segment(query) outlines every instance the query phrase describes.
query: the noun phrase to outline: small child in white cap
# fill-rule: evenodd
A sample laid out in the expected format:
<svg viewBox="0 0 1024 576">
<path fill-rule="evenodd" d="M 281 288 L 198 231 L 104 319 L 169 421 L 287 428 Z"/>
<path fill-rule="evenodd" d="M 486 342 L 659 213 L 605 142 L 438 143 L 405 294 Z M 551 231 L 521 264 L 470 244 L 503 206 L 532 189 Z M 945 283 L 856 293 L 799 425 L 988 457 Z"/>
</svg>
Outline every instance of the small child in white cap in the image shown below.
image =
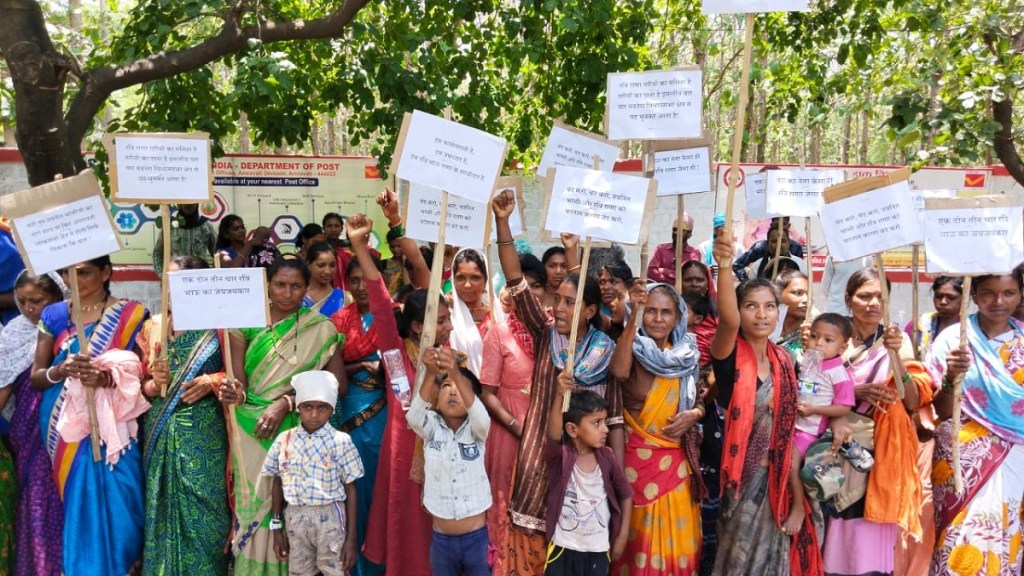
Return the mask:
<svg viewBox="0 0 1024 576">
<path fill-rule="evenodd" d="M 357 503 L 354 481 L 364 475 L 364 469 L 359 454 L 349 435 L 327 424 L 336 404 L 339 384 L 335 376 L 328 371 L 308 371 L 292 378 L 301 425 L 280 434 L 273 442 L 263 466 L 263 475 L 273 476 L 272 517 L 269 528 L 273 532 L 275 553 L 282 562 L 289 562 L 289 575 L 308 575 L 321 573 L 325 576 L 342 576 L 355 562 L 357 556 L 355 532 Z"/>
</svg>

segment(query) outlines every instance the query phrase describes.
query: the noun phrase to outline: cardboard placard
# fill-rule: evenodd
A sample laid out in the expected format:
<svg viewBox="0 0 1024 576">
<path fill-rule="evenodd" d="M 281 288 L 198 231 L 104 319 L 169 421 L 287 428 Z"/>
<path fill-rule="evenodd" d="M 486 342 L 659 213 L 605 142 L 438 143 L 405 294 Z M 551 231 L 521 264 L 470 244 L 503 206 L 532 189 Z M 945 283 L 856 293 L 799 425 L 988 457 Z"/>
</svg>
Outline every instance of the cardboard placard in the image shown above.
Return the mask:
<svg viewBox="0 0 1024 576">
<path fill-rule="evenodd" d="M 496 183 L 495 189 L 492 197 L 506 190 L 511 190 L 515 196 L 516 200 L 516 205 L 514 214 L 508 220 L 513 239 L 523 236 L 527 231 L 523 214 L 523 207 L 525 206 L 524 191 L 524 186 L 522 177 L 516 176 L 500 177 Z M 495 226 L 491 226 L 490 242 L 496 242 L 497 238 L 497 231 Z M 488 218 L 493 218 L 493 212 L 488 211 Z"/>
<path fill-rule="evenodd" d="M 783 11 L 788 12 L 809 10 L 809 0 L 702 0 L 702 11 L 706 14 L 749 13 L 757 13 Z"/>
<path fill-rule="evenodd" d="M 703 132 L 702 105 L 702 70 L 694 68 L 639 72 L 609 73 L 607 80 L 607 102 L 605 123 L 609 140 L 698 138 Z"/>
<path fill-rule="evenodd" d="M 446 222 L 446 244 L 453 246 L 483 249 L 486 223 L 488 216 L 488 203 L 482 203 L 449 195 Z M 405 210 L 406 220 L 405 232 L 407 237 L 427 243 L 436 241 L 440 214 L 441 190 L 410 181 Z"/>
<path fill-rule="evenodd" d="M 765 197 L 766 213 L 795 217 L 809 217 L 817 215 L 823 204 L 823 192 L 827 188 L 843 182 L 845 175 L 842 170 L 769 170 L 767 174 Z"/>
<path fill-rule="evenodd" d="M 178 331 L 187 330 L 232 329 L 264 327 L 270 325 L 269 303 L 265 268 L 252 268 L 240 268 L 181 270 L 167 273 L 174 329 Z"/>
<path fill-rule="evenodd" d="M 849 261 L 910 245 L 923 241 L 923 234 L 911 191 L 906 180 L 890 185 L 837 199 L 824 204 L 820 213 L 822 228 L 830 255 L 837 261 Z"/>
<path fill-rule="evenodd" d="M 1006 196 L 982 196 L 970 198 L 940 199 L 925 199 L 925 248 L 927 273 L 949 275 L 1007 274 L 1024 259 L 1024 213 L 1018 199 Z"/>
<path fill-rule="evenodd" d="M 555 119 L 540 162 L 537 169 L 537 176 L 541 178 L 545 176 L 549 168 L 563 166 L 586 168 L 592 167 L 594 157 L 598 156 L 601 161 L 601 166 L 614 166 L 620 152 L 619 147 L 602 136 L 568 126 Z"/>
<path fill-rule="evenodd" d="M 653 205 L 657 190 L 657 182 L 646 178 L 597 170 L 565 167 L 548 170 L 545 202 L 546 208 L 545 229 L 553 233 L 566 232 L 624 244 L 636 244 L 646 239 L 645 215 Z"/>
<path fill-rule="evenodd" d="M 122 246 L 108 207 L 95 176 L 90 169 L 78 175 L 5 196 L 0 198 L 0 210 L 11 219 L 12 232 L 23 260 L 32 275 L 36 276 L 117 252 Z"/>
<path fill-rule="evenodd" d="M 505 161 L 508 145 L 504 139 L 470 127 L 416 110 L 408 121 L 403 123 L 394 155 L 393 173 L 399 178 L 443 190 L 460 197 L 483 203 L 487 202 Z"/>
<path fill-rule="evenodd" d="M 779 215 L 767 212 L 766 201 L 767 172 L 746 175 L 744 182 L 744 188 L 746 204 L 747 220 L 757 220 L 768 219 Z"/>
<path fill-rule="evenodd" d="M 196 203 L 213 201 L 213 168 L 209 135 L 201 132 L 190 133 L 118 133 L 105 135 L 102 141 L 108 154 L 110 166 L 109 177 L 112 200 L 117 202 L 150 204 L 161 203 Z"/>
<path fill-rule="evenodd" d="M 708 192 L 712 192 L 711 154 L 710 145 L 703 141 L 695 145 L 685 145 L 673 147 L 656 147 L 653 151 L 654 179 L 658 181 L 658 196 L 672 196 Z"/>
<path fill-rule="evenodd" d="M 925 200 L 930 198 L 935 199 L 948 199 L 957 197 L 957 191 L 954 189 L 912 189 L 911 193 L 922 231 L 924 229 L 925 213 Z"/>
</svg>

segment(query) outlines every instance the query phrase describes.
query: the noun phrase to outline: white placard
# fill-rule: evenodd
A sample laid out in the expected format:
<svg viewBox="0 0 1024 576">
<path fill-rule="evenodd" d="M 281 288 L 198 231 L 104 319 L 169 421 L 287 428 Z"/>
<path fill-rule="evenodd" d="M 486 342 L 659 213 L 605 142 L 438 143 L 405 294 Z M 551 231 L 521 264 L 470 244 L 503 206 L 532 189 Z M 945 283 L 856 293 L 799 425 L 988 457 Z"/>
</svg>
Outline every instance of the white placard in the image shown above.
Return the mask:
<svg viewBox="0 0 1024 576">
<path fill-rule="evenodd" d="M 264 268 L 227 268 L 220 269 L 181 270 L 167 273 L 168 285 L 174 330 L 196 330 L 250 328 L 269 326 L 267 291 Z"/>
<path fill-rule="evenodd" d="M 467 247 L 482 249 L 484 245 L 485 226 L 488 216 L 487 204 L 449 195 L 445 237 L 445 243 L 450 246 Z M 405 232 L 407 237 L 424 242 L 437 242 L 442 190 L 412 182 L 410 182 Z M 517 219 L 510 217 L 510 223 Z"/>
<path fill-rule="evenodd" d="M 696 138 L 702 136 L 702 72 L 698 70 L 663 70 L 645 72 L 611 73 L 607 79 L 607 135 L 610 140 L 645 139 L 671 139 Z"/>
<path fill-rule="evenodd" d="M 507 145 L 504 139 L 474 128 L 419 111 L 415 111 L 396 151 L 398 158 L 397 177 L 447 191 L 451 194 L 478 202 L 487 202 L 504 163 Z"/>
<path fill-rule="evenodd" d="M 153 203 L 194 203 L 211 201 L 212 195 L 212 181 L 213 177 L 209 137 L 203 133 L 195 137 L 167 135 L 123 134 L 114 134 L 105 139 L 111 159 L 111 195 L 114 200 L 120 202 Z"/>
<path fill-rule="evenodd" d="M 915 207 L 922 230 L 924 229 L 925 215 L 925 199 L 930 198 L 936 199 L 943 198 L 957 198 L 957 191 L 954 189 L 912 189 L 911 192 Z"/>
<path fill-rule="evenodd" d="M 617 159 L 620 151 L 618 146 L 606 142 L 602 136 L 585 134 L 565 128 L 556 122 L 553 126 L 545 147 L 537 172 L 538 177 L 543 177 L 549 168 L 561 166 L 566 166 L 582 168 L 593 168 L 594 156 L 600 157 L 600 167 L 610 171 Z"/>
<path fill-rule="evenodd" d="M 638 243 L 644 217 L 652 197 L 651 191 L 657 184 L 649 179 L 608 172 L 566 167 L 550 170 L 547 177 L 549 191 L 545 229 L 555 235 L 565 232 L 626 244 Z"/>
<path fill-rule="evenodd" d="M 0 211 L 11 218 L 12 231 L 22 257 L 31 274 L 39 275 L 117 252 L 121 249 L 120 238 L 116 232 L 107 205 L 95 176 L 90 169 L 78 175 L 0 197 Z"/>
<path fill-rule="evenodd" d="M 848 261 L 921 242 L 924 238 L 908 181 L 901 181 L 892 185 L 851 196 L 823 205 L 820 215 L 823 233 L 832 258 L 837 261 Z"/>
<path fill-rule="evenodd" d="M 119 251 L 120 247 L 118 237 L 109 220 L 109 210 L 101 197 L 97 195 L 71 202 L 63 206 L 25 216 L 14 221 L 34 275 L 53 271 Z"/>
<path fill-rule="evenodd" d="M 925 241 L 926 269 L 928 274 L 1006 274 L 1024 259 L 1024 218 L 1021 206 L 1005 206 L 978 208 L 947 208 L 933 209 L 933 206 L 941 206 L 955 201 L 926 199 L 925 224 Z"/>
<path fill-rule="evenodd" d="M 708 147 L 693 148 L 669 151 L 655 152 L 654 169 L 654 177 L 658 182 L 658 196 L 669 196 L 707 192 L 711 192 L 711 172 L 710 151 Z"/>
<path fill-rule="evenodd" d="M 822 194 L 826 188 L 842 183 L 844 179 L 844 170 L 769 170 L 767 174 L 765 197 L 766 210 L 768 213 L 794 217 L 808 217 L 817 215 L 823 204 Z"/>
<path fill-rule="evenodd" d="M 791 12 L 796 11 L 805 11 L 809 9 L 809 0 L 702 0 L 702 11 L 706 14 L 741 13 L 757 13 L 781 11 Z"/>
<path fill-rule="evenodd" d="M 525 234 L 524 220 L 522 213 L 524 202 L 523 197 L 519 189 L 515 186 L 507 186 L 503 187 L 499 181 L 499 185 L 495 190 L 494 195 L 496 196 L 507 190 L 511 192 L 516 197 L 515 212 L 509 218 L 509 226 L 513 238 L 517 238 Z M 492 220 L 490 236 L 490 242 L 493 243 L 497 241 L 497 229 Z M 493 219 L 493 211 L 487 210 L 487 217 Z"/>
<path fill-rule="evenodd" d="M 766 199 L 765 195 L 767 178 L 767 172 L 745 175 L 744 185 L 746 202 L 746 211 L 748 220 L 761 220 L 776 216 L 775 214 L 769 214 L 766 209 Z"/>
</svg>

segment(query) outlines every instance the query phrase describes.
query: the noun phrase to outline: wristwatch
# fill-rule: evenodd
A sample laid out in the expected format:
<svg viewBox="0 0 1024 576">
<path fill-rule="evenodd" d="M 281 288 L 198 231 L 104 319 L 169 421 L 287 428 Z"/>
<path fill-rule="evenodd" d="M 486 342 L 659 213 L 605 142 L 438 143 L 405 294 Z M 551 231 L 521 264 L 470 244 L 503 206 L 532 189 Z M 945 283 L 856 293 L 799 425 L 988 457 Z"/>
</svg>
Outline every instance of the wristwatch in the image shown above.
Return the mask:
<svg viewBox="0 0 1024 576">
<path fill-rule="evenodd" d="M 283 529 L 284 525 L 282 518 L 280 514 L 274 513 L 269 523 L 269 529 L 272 531 L 278 531 Z"/>
</svg>

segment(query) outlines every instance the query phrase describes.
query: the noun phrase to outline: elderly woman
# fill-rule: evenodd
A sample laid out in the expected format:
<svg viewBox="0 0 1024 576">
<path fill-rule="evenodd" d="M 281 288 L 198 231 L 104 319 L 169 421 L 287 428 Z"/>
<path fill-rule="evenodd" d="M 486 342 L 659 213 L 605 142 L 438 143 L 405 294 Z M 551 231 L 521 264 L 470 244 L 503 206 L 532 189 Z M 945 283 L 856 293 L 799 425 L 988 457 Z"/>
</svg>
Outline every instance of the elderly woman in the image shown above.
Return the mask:
<svg viewBox="0 0 1024 576">
<path fill-rule="evenodd" d="M 269 482 L 259 482 L 260 472 L 269 447 L 278 434 L 298 424 L 291 381 L 293 376 L 309 370 L 329 370 L 337 376 L 340 384 L 339 395 L 344 395 L 347 388 L 341 357 L 337 331 L 328 318 L 301 305 L 310 281 L 310 272 L 303 261 L 294 259 L 278 259 L 268 271 L 271 326 L 241 330 L 230 335 L 234 380 L 228 381 L 218 389 L 221 401 L 227 404 L 237 404 L 235 425 L 240 429 L 240 448 L 245 463 L 233 461 L 235 522 L 233 545 L 236 558 L 235 573 L 255 576 L 287 573 L 287 562 L 279 559 L 273 549 L 273 541 L 269 526 L 271 506 L 271 487 Z"/>
<path fill-rule="evenodd" d="M 932 562 L 932 574 L 947 575 L 974 574 L 1021 574 L 1022 526 L 1020 513 L 1024 482 L 1024 420 L 1021 416 L 1024 398 L 1024 326 L 1010 316 L 1021 301 L 1024 279 L 1018 270 L 1013 275 L 977 277 L 970 293 L 979 310 L 967 318 L 967 349 L 959 348 L 959 330 L 945 330 L 936 340 L 926 358 L 926 364 L 939 388 L 935 400 L 936 410 L 943 421 L 936 434 L 936 455 L 933 474 L 938 539 Z M 963 374 L 960 450 L 964 492 L 958 495 L 954 488 L 952 461 L 952 426 L 953 380 Z"/>
<path fill-rule="evenodd" d="M 910 414 L 931 401 L 931 380 L 914 360 L 910 340 L 895 324 L 882 326 L 882 289 L 880 276 L 874 269 L 866 268 L 854 273 L 847 284 L 846 303 L 851 311 L 854 335 L 844 356 L 854 376 L 856 405 L 847 418 L 858 442 L 866 448 L 874 450 L 874 465 L 868 473 L 844 469 L 848 479 L 837 501 L 848 501 L 837 514 L 828 520 L 823 554 L 826 573 L 846 576 L 892 574 L 895 568 L 894 553 L 901 530 L 919 539 L 922 535 L 920 520 L 922 489 L 918 466 L 918 440 Z M 905 394 L 902 399 L 897 397 L 896 377 L 902 381 Z M 851 495 L 850 489 L 861 486 L 860 492 Z M 891 357 L 897 360 L 894 374 Z"/>
<path fill-rule="evenodd" d="M 48 456 L 40 434 L 39 413 L 41 394 L 31 388 L 31 370 L 39 332 L 38 325 L 41 314 L 46 307 L 63 300 L 67 288 L 56 273 L 34 277 L 25 270 L 14 281 L 14 299 L 22 315 L 11 320 L 0 334 L 0 410 L 13 404 L 14 412 L 10 422 L 10 438 L 14 459 L 14 468 L 4 471 L 14 476 L 4 488 L 9 490 L 10 501 L 0 502 L 0 533 L 11 539 L 0 546 L 11 546 L 19 552 L 13 556 L 7 555 L 7 559 L 16 563 L 12 566 L 0 559 L 0 573 L 12 573 L 18 576 L 55 576 L 61 574 L 61 541 L 60 532 L 63 522 L 61 505 Z M 17 502 L 17 511 L 2 507 Z M 0 442 L 0 454 L 7 452 Z M 0 485 L 6 481 L 0 477 Z"/>
<path fill-rule="evenodd" d="M 48 306 L 40 316 L 40 329 L 31 379 L 34 388 L 42 391 L 39 420 L 55 478 L 63 499 L 63 574 L 82 575 L 127 574 L 143 555 L 143 466 L 136 418 L 150 406 L 142 397 L 139 382 L 142 372 L 140 360 L 131 350 L 136 349 L 136 337 L 149 312 L 139 302 L 115 299 L 110 292 L 111 261 L 106 256 L 76 265 L 80 310 L 74 310 L 71 302 L 65 301 Z M 88 387 L 93 390 L 102 445 L 100 462 L 94 462 L 86 402 Z M 84 354 L 81 336 L 89 339 L 89 355 Z"/>
<path fill-rule="evenodd" d="M 225 472 L 227 464 L 228 442 L 223 409 L 213 393 L 224 377 L 224 364 L 220 340 L 215 330 L 174 330 L 173 315 L 169 315 L 170 326 L 166 356 L 159 357 L 163 318 L 155 316 L 146 322 L 138 337 L 138 346 L 150 374 L 142 381 L 142 391 L 152 401 L 152 408 L 145 420 L 143 460 L 146 480 L 144 574 L 194 574 L 227 575 L 230 556 L 224 551 L 231 524 L 231 517 Z M 194 256 L 175 256 L 171 260 L 168 272 L 208 268 L 206 262 Z"/>
<path fill-rule="evenodd" d="M 820 554 L 808 504 L 803 497 L 802 485 L 792 457 L 797 411 L 797 378 L 788 354 L 769 339 L 779 318 L 779 299 L 772 283 L 760 278 L 745 281 L 733 290 L 733 247 L 723 234 L 715 240 L 714 251 L 718 265 L 719 326 L 710 349 L 719 402 L 726 410 L 726 431 L 721 469 L 721 512 L 718 529 L 718 544 L 714 575 L 820 575 Z"/>
<path fill-rule="evenodd" d="M 642 325 L 638 326 L 636 313 L 631 315 L 613 353 L 610 369 L 614 383 L 622 388 L 626 437 L 625 470 L 634 492 L 629 539 L 622 557 L 613 563 L 611 574 L 628 573 L 636 575 L 690 575 L 698 572 L 701 540 L 701 509 L 699 505 L 702 485 L 697 458 L 699 435 L 693 427 L 704 415 L 703 402 L 698 390 L 698 353 L 695 338 L 687 332 L 687 306 L 673 288 L 664 284 L 643 285 L 640 280 L 631 289 L 630 300 L 634 307 L 645 306 Z"/>
</svg>

